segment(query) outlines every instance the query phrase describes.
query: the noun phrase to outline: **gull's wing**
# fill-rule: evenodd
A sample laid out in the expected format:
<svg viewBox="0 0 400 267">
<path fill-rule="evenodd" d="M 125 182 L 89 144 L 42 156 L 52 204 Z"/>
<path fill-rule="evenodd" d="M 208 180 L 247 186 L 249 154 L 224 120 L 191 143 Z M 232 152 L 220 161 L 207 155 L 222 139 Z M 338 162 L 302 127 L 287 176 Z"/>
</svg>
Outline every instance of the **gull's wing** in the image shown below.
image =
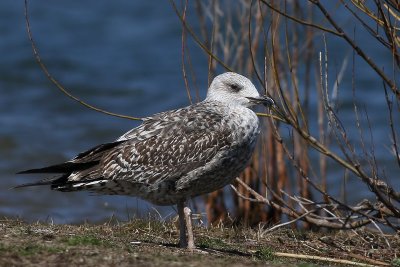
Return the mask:
<svg viewBox="0 0 400 267">
<path fill-rule="evenodd" d="M 29 185 L 51 184 L 53 189 L 66 190 L 85 190 L 85 184 L 92 185 L 94 181 L 121 181 L 135 184 L 152 185 L 156 184 L 167 179 L 173 181 L 178 179 L 189 172 L 207 163 L 227 149 L 231 143 L 231 132 L 226 130 L 223 117 L 220 112 L 214 112 L 200 103 L 185 108 L 158 114 L 145 120 L 143 124 L 120 137 L 116 142 L 99 146 L 80 154 L 72 160 L 65 163 L 40 169 L 26 171 L 23 173 L 54 172 L 60 172 L 64 175 L 51 179 L 43 180 Z M 72 186 L 77 184 L 81 186 Z"/>
</svg>

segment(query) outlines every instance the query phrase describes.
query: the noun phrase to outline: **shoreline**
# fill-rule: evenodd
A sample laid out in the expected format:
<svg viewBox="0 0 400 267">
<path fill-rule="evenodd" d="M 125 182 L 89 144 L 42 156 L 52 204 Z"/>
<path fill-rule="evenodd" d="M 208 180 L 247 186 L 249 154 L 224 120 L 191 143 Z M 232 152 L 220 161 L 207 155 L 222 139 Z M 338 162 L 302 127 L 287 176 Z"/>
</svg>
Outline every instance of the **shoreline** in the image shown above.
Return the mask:
<svg viewBox="0 0 400 267">
<path fill-rule="evenodd" d="M 128 222 L 111 221 L 101 224 L 74 224 L 26 223 L 21 220 L 2 218 L 0 222 L 0 266 L 73 266 L 77 265 L 96 266 L 210 266 L 303 266 L 352 265 L 357 266 L 384 265 L 400 266 L 400 261 L 396 252 L 400 251 L 400 235 L 382 235 L 366 229 L 351 231 L 321 232 L 305 231 L 296 231 L 289 228 L 282 228 L 266 233 L 264 229 L 254 229 L 243 227 L 194 227 L 197 250 L 192 253 L 177 246 L 179 238 L 179 230 L 174 222 L 163 222 L 155 220 L 134 219 Z"/>
</svg>

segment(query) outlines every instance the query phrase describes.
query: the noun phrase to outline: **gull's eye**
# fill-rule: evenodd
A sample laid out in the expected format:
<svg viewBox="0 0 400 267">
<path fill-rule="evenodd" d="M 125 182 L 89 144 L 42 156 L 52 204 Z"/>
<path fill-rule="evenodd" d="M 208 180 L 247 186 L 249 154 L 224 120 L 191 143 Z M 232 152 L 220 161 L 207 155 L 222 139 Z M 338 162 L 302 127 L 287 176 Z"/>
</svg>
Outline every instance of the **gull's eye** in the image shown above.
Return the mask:
<svg viewBox="0 0 400 267">
<path fill-rule="evenodd" d="M 238 92 L 244 88 L 240 85 L 235 83 L 234 83 L 229 85 L 232 90 L 232 91 L 237 92 Z"/>
</svg>

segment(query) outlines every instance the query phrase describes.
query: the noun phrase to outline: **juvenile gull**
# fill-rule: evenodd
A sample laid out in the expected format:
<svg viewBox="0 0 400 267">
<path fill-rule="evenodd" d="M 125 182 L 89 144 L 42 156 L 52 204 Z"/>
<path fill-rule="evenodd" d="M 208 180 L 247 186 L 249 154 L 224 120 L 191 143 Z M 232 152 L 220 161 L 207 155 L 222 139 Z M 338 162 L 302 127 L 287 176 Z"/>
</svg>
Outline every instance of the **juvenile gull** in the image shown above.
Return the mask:
<svg viewBox="0 0 400 267">
<path fill-rule="evenodd" d="M 260 131 L 259 121 L 256 115 L 249 107 L 257 104 L 274 105 L 273 100 L 265 96 L 261 97 L 252 82 L 244 76 L 232 72 L 228 72 L 218 76 L 213 80 L 203 101 L 180 109 L 159 113 L 144 119 L 141 125 L 129 131 L 113 142 L 100 145 L 79 154 L 74 158 L 64 163 L 43 168 L 27 170 L 19 173 L 58 173 L 58 176 L 44 179 L 37 182 L 20 185 L 16 187 L 43 185 L 50 185 L 51 189 L 65 192 L 85 190 L 101 194 L 127 195 L 139 197 L 158 205 L 170 205 L 177 204 L 180 224 L 180 246 L 194 249 L 194 242 L 189 210 L 185 205 L 187 200 L 196 196 L 212 192 L 228 184 L 243 171 L 251 157 Z M 188 238 L 185 237 L 188 230 Z"/>
</svg>

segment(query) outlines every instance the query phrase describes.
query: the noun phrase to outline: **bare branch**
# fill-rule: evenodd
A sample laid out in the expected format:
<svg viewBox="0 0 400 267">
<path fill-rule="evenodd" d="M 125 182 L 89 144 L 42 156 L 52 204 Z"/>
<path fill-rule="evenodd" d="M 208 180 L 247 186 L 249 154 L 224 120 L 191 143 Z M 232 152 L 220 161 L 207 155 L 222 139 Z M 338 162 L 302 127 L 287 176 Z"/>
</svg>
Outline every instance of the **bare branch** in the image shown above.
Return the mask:
<svg viewBox="0 0 400 267">
<path fill-rule="evenodd" d="M 40 67 L 45 74 L 48 79 L 63 93 L 70 98 L 74 100 L 80 104 L 88 108 L 101 113 L 108 115 L 125 119 L 136 120 L 142 120 L 142 118 L 129 116 L 127 115 L 123 115 L 107 111 L 94 106 L 85 102 L 72 94 L 66 89 L 51 75 L 46 66 L 42 61 L 32 35 L 29 19 L 28 4 L 28 0 L 25 0 L 24 4 L 25 10 L 25 14 L 24 12 L 25 18 L 27 31 L 28 35 L 32 48 L 35 58 Z"/>
</svg>

